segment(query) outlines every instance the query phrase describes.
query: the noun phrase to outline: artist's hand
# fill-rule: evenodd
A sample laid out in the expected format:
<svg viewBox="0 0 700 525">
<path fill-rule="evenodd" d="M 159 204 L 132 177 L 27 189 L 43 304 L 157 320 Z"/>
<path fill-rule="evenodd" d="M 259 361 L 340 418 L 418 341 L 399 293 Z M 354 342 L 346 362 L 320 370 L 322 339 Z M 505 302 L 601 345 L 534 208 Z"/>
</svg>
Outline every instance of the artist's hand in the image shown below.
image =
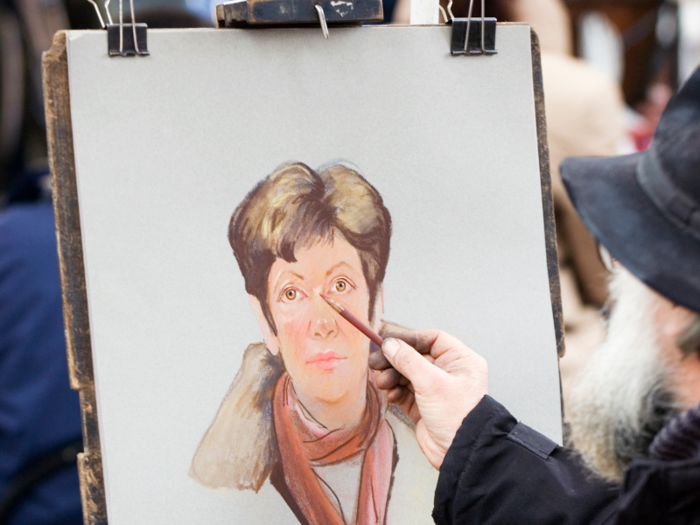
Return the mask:
<svg viewBox="0 0 700 525">
<path fill-rule="evenodd" d="M 486 361 L 453 336 L 437 330 L 399 332 L 384 340 L 382 347 L 383 354 L 377 351 L 370 356 L 370 367 L 381 371 L 374 375 L 378 387 L 388 391 L 386 399 L 396 404 L 416 423 L 416 435 L 419 445 L 429 461 L 435 468 L 439 469 L 462 421 L 488 392 L 488 373 Z"/>
</svg>

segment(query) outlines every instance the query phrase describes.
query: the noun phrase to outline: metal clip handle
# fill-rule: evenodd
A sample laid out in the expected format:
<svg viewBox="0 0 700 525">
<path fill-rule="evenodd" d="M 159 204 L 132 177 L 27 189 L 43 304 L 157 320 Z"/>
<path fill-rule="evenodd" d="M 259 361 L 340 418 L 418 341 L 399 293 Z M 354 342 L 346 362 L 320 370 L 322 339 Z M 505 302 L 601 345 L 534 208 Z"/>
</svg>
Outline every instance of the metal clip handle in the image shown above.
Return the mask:
<svg viewBox="0 0 700 525">
<path fill-rule="evenodd" d="M 327 39 L 329 38 L 329 33 L 327 24 L 325 14 L 321 5 L 319 4 L 315 4 L 315 9 L 318 15 L 319 20 L 322 30 L 324 38 Z"/>
</svg>

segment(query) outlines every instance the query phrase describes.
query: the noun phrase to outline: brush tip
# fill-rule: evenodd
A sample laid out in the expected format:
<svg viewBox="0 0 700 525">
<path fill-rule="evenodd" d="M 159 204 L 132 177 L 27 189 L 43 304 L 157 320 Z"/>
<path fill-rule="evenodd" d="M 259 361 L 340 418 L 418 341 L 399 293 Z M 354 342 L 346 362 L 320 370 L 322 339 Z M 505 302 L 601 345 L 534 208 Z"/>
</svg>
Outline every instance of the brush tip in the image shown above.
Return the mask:
<svg viewBox="0 0 700 525">
<path fill-rule="evenodd" d="M 319 293 L 320 296 L 335 310 L 340 313 L 342 309 L 342 308 L 339 304 L 323 293 Z"/>
</svg>

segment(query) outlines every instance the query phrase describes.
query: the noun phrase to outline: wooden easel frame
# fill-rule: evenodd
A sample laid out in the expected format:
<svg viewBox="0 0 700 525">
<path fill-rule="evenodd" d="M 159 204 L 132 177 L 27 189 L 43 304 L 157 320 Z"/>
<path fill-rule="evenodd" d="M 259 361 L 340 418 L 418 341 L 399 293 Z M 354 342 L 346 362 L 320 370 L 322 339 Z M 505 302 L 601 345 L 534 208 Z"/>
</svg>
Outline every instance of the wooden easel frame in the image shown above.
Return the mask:
<svg viewBox="0 0 700 525">
<path fill-rule="evenodd" d="M 85 525 L 107 525 L 107 513 L 94 378 L 82 240 L 74 154 L 66 42 L 68 37 L 64 31 L 55 35 L 52 48 L 44 54 L 43 65 L 44 91 L 53 197 L 60 271 L 63 294 L 63 307 L 71 389 L 79 391 L 83 426 L 84 452 L 77 457 Z M 549 285 L 558 355 L 564 356 L 563 326 L 553 201 L 549 162 L 539 41 L 536 34 L 531 31 L 531 42 L 537 133 Z"/>
</svg>

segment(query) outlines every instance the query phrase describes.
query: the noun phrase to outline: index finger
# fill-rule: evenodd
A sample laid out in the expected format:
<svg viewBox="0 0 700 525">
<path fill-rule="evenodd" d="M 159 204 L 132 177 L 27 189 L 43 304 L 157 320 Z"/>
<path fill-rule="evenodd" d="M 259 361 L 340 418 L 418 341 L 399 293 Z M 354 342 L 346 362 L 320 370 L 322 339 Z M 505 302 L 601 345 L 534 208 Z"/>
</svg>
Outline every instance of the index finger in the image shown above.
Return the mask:
<svg viewBox="0 0 700 525">
<path fill-rule="evenodd" d="M 376 351 L 369 354 L 369 368 L 376 370 L 384 370 L 393 367 L 382 351 Z M 394 338 L 404 340 L 406 343 L 410 337 L 411 331 L 392 331 L 382 335 L 383 339 L 390 338 Z"/>
<path fill-rule="evenodd" d="M 369 367 L 374 370 L 385 370 L 392 367 L 391 363 L 388 360 L 381 350 L 370 353 L 368 360 Z"/>
<path fill-rule="evenodd" d="M 420 335 L 429 332 L 439 332 L 436 330 L 408 330 L 404 331 L 400 331 L 390 332 L 383 335 L 383 338 L 393 338 L 402 340 L 411 346 L 420 353 L 425 354 L 431 353 L 430 352 L 431 345 L 425 337 Z"/>
<path fill-rule="evenodd" d="M 455 348 L 463 348 L 465 345 L 457 338 L 443 331 L 434 329 L 428 329 L 424 330 L 420 330 L 401 332 L 391 335 L 391 336 L 402 340 L 422 354 L 428 354 L 437 359 L 446 352 Z"/>
</svg>

